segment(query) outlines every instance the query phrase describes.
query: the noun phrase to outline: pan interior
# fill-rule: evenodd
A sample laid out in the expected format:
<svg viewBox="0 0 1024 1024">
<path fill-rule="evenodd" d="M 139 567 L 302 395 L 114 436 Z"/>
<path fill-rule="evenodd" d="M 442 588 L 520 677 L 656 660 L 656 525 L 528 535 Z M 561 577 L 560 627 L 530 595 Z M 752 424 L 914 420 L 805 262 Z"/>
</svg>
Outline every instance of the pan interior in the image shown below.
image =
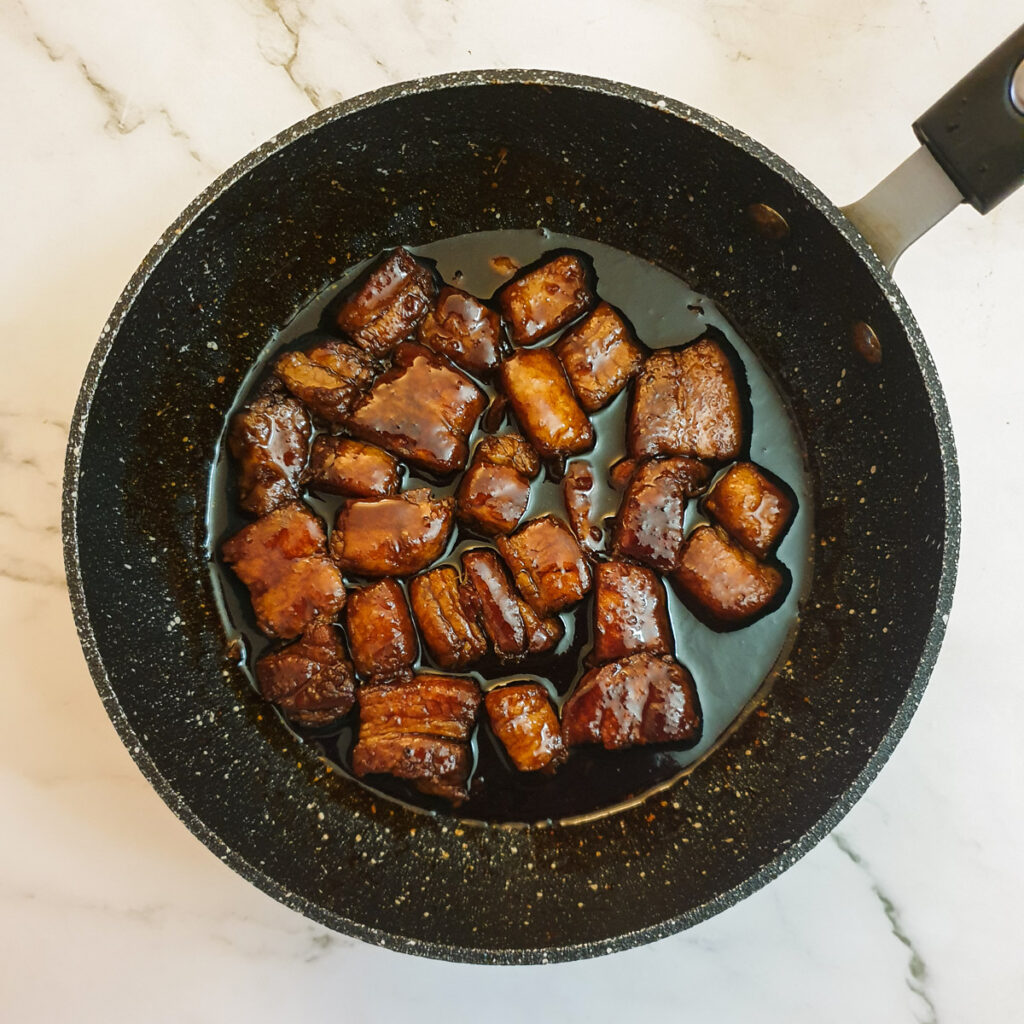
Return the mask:
<svg viewBox="0 0 1024 1024">
<path fill-rule="evenodd" d="M 801 439 L 788 407 L 753 351 L 710 299 L 693 291 L 676 275 L 606 245 L 544 229 L 481 232 L 407 248 L 435 262 L 442 278 L 486 299 L 506 280 L 491 264 L 495 257 L 507 257 L 522 267 L 554 249 L 584 251 L 592 258 L 600 296 L 628 313 L 640 338 L 653 349 L 691 342 L 710 326 L 722 332 L 743 367 L 741 388 L 750 388 L 750 437 L 740 458 L 749 457 L 788 483 L 797 497 L 797 512 L 777 555 L 794 577 L 785 601 L 768 616 L 737 632 L 719 633 L 698 622 L 668 586 L 666 592 L 677 657 L 696 679 L 704 721 L 702 736 L 695 745 L 637 748 L 609 753 L 595 747 L 579 747 L 554 777 L 516 772 L 485 722 L 473 732 L 474 763 L 468 800 L 454 812 L 444 801 L 419 794 L 409 783 L 379 775 L 362 783 L 381 795 L 429 812 L 452 813 L 469 820 L 522 823 L 574 819 L 610 812 L 668 785 L 708 756 L 756 701 L 790 644 L 810 575 L 813 513 Z M 270 645 L 257 628 L 245 590 L 216 555 L 221 543 L 248 522 L 236 512 L 234 469 L 223 435 L 211 476 L 208 506 L 209 560 L 228 643 L 238 643 L 243 653 L 241 666 L 256 691 L 253 663 Z M 560 705 L 585 669 L 584 660 L 591 647 L 592 597 L 562 615 L 567 634 L 553 657 L 529 659 L 517 672 L 496 663 L 469 673 L 485 690 L 504 683 L 531 680 L 542 683 Z M 625 455 L 625 423 L 628 395 L 623 391 L 609 407 L 593 416 L 599 443 L 584 458 L 595 470 L 595 522 L 617 513 L 620 496 L 607 482 L 607 469 Z M 266 373 L 268 365 L 283 349 L 308 344 L 328 300 L 363 268 L 361 262 L 308 303 L 268 344 L 245 379 L 224 428 Z M 282 716 L 282 722 L 354 782 L 350 759 L 356 731 L 351 715 L 341 727 L 313 729 L 292 726 Z M 560 487 L 546 469 L 533 485 L 525 519 L 548 513 L 566 517 Z M 458 570 L 461 551 L 493 544 L 455 531 L 442 562 Z M 341 500 L 311 495 L 306 499 L 330 528 Z M 438 495 L 454 493 L 456 481 L 444 486 L 413 476 L 402 483 L 405 489 L 427 485 Z M 417 669 L 445 671 L 422 652 Z M 687 528 L 702 520 L 694 501 L 687 510 Z M 470 446 L 484 433 L 478 425 Z"/>
<path fill-rule="evenodd" d="M 826 834 L 873 778 L 908 724 L 936 655 L 952 593 L 958 526 L 956 465 L 943 397 L 918 329 L 902 297 L 828 201 L 790 167 L 733 129 L 671 100 L 606 82 L 541 72 L 486 72 L 408 84 L 325 111 L 247 158 L 192 205 L 159 243 L 119 300 L 90 367 L 73 425 L 65 493 L 65 547 L 72 597 L 87 656 L 106 708 L 139 765 L 186 824 L 237 871 L 289 905 L 338 930 L 419 954 L 494 963 L 580 958 L 649 941 L 702 920 L 760 887 Z M 349 267 L 403 241 L 431 242 L 498 227 L 525 230 L 546 227 L 634 254 L 675 275 L 722 310 L 771 374 L 805 441 L 813 513 L 814 567 L 789 654 L 766 696 L 720 748 L 670 790 L 614 814 L 568 826 L 476 827 L 409 810 L 329 772 L 267 709 L 229 657 L 207 562 L 207 487 L 227 413 L 272 333 Z M 753 228 L 747 210 L 758 202 L 779 211 L 789 231 L 771 238 Z M 856 323 L 869 324 L 881 342 L 881 362 L 866 362 L 850 343 Z"/>
</svg>

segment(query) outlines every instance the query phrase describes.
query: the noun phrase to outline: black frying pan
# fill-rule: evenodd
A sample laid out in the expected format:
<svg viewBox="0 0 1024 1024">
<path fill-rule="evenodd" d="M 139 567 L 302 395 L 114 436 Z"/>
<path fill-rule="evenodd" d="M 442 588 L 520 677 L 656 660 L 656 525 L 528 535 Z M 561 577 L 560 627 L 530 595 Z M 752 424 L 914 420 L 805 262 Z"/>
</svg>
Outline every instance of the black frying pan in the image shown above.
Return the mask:
<svg viewBox="0 0 1024 1024">
<path fill-rule="evenodd" d="M 64 530 L 67 573 L 82 643 L 103 702 L 130 752 L 168 804 L 213 851 L 269 894 L 332 928 L 398 949 L 447 959 L 516 963 L 578 958 L 643 943 L 694 924 L 754 891 L 804 853 L 839 821 L 888 757 L 922 696 L 952 598 L 959 524 L 956 458 L 942 393 L 917 325 L 879 258 L 843 214 L 793 169 L 736 130 L 674 101 L 610 82 L 543 72 L 480 72 L 441 77 L 385 89 L 319 113 L 252 153 L 197 199 L 155 246 L 119 300 L 90 363 L 72 427 L 65 481 Z M 685 782 L 626 811 L 574 826 L 483 827 L 409 811 L 331 773 L 266 708 L 228 656 L 204 555 L 208 473 L 218 437 L 243 375 L 275 330 L 337 275 L 339 253 L 353 263 L 397 242 L 419 243 L 493 227 L 498 213 L 503 227 L 547 226 L 624 249 L 672 271 L 720 303 L 778 380 L 807 442 L 815 515 L 815 564 L 792 652 L 758 711 Z M 922 119 L 917 129 L 963 194 L 983 210 L 1019 183 L 1024 166 L 1024 122 L 1011 101 L 1011 79 L 1024 54 L 1024 29 Z M 858 219 L 894 260 L 905 236 L 924 228 L 950 193 L 940 184 L 933 203 L 910 216 L 882 195 Z M 789 231 L 765 231 L 749 213 L 750 204 L 765 204 L 784 217 Z"/>
</svg>

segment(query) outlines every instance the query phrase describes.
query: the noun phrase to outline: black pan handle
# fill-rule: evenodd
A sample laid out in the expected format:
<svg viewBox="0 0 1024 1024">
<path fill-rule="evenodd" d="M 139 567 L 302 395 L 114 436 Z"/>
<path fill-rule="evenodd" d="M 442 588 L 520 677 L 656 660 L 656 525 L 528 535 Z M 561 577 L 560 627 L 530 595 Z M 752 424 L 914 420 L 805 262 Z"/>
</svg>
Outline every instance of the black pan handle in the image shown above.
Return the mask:
<svg viewBox="0 0 1024 1024">
<path fill-rule="evenodd" d="M 913 124 L 916 135 L 967 201 L 984 215 L 1024 183 L 1024 26 L 1021 27 L 971 71 Z"/>
<path fill-rule="evenodd" d="M 1023 25 L 915 122 L 914 130 L 923 145 L 863 198 L 841 209 L 891 272 L 904 249 L 966 200 L 984 214 L 1024 183 L 1024 29 Z"/>
</svg>

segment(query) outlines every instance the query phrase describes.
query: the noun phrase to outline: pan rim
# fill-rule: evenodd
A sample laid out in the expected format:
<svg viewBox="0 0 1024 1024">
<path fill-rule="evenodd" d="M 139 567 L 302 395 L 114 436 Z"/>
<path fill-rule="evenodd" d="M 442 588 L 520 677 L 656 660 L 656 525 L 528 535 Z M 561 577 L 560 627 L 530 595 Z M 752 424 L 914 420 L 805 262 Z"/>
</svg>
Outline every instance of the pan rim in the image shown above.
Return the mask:
<svg viewBox="0 0 1024 1024">
<path fill-rule="evenodd" d="M 633 948 L 682 931 L 730 907 L 767 884 L 813 848 L 843 819 L 880 771 L 908 727 L 937 660 L 953 600 L 961 521 L 958 465 L 950 417 L 937 371 L 920 329 L 902 293 L 873 250 L 837 206 L 797 170 L 765 146 L 725 122 L 681 102 L 642 88 L 595 77 L 545 70 L 508 69 L 463 71 L 409 80 L 355 96 L 297 122 L 241 158 L 200 192 L 155 242 L 127 283 L 102 329 L 84 375 L 70 427 L 63 480 L 62 525 L 64 564 L 73 616 L 92 679 L 112 725 L 145 778 L 188 829 L 233 870 L 278 901 L 329 928 L 381 947 L 447 961 L 518 965 L 572 961 Z M 816 822 L 744 881 L 700 905 L 656 924 L 594 942 L 518 949 L 491 949 L 402 937 L 327 910 L 306 897 L 292 892 L 224 842 L 213 828 L 195 814 L 182 795 L 167 781 L 126 716 L 101 656 L 92 625 L 78 554 L 78 483 L 84 439 L 93 400 L 106 362 L 128 313 L 153 271 L 202 211 L 264 160 L 320 127 L 382 103 L 420 93 L 484 85 L 532 85 L 594 92 L 631 101 L 693 124 L 723 138 L 770 168 L 826 217 L 862 261 L 905 330 L 931 406 L 942 461 L 945 516 L 942 561 L 934 613 L 906 694 L 881 740 L 855 778 Z"/>
</svg>

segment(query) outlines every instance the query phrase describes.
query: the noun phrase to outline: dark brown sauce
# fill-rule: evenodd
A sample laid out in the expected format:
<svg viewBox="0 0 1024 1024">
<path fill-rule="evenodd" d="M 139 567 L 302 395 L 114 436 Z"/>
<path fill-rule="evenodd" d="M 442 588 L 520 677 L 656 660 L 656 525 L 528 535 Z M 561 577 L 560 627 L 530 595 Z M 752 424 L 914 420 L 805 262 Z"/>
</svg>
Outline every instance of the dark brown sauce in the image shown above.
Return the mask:
<svg viewBox="0 0 1024 1024">
<path fill-rule="evenodd" d="M 598 295 L 626 312 L 640 339 L 652 349 L 691 341 L 710 327 L 719 330 L 732 347 L 749 386 L 751 434 L 746 455 L 789 484 L 797 500 L 797 514 L 777 553 L 793 574 L 793 585 L 781 607 L 749 627 L 730 634 L 717 633 L 698 622 L 667 587 L 676 655 L 695 677 L 704 718 L 703 734 L 697 744 L 635 748 L 611 753 L 595 747 L 577 747 L 555 775 L 516 772 L 482 714 L 472 742 L 474 758 L 469 799 L 457 810 L 388 775 L 358 780 L 373 791 L 414 807 L 483 822 L 530 822 L 568 819 L 605 812 L 664 786 L 706 757 L 754 704 L 792 640 L 800 600 L 810 576 L 812 510 L 801 441 L 781 395 L 757 359 L 711 300 L 691 290 L 681 279 L 644 260 L 588 240 L 535 229 L 477 233 L 410 248 L 416 254 L 435 261 L 440 277 L 479 297 L 490 297 L 507 278 L 507 265 L 527 266 L 553 250 L 583 251 L 592 259 Z M 256 628 L 246 591 L 218 559 L 219 544 L 248 521 L 237 509 L 235 469 L 223 442 L 211 474 L 208 508 L 209 555 L 215 589 L 220 596 L 228 644 L 241 640 L 245 652 L 241 665 L 252 681 L 252 665 L 270 643 Z M 592 595 L 561 616 L 566 634 L 553 653 L 528 657 L 511 669 L 492 654 L 467 673 L 485 689 L 516 680 L 538 680 L 560 705 L 580 675 L 592 642 Z M 608 468 L 625 457 L 626 392 L 591 417 L 597 439 L 592 449 L 578 457 L 592 467 L 591 521 L 598 524 L 616 513 L 622 493 L 610 484 Z M 362 263 L 310 302 L 268 343 L 264 354 L 246 378 L 228 418 L 247 400 L 272 358 L 288 348 L 305 348 L 319 335 L 319 318 L 325 306 L 366 265 Z M 323 757 L 349 776 L 355 729 L 355 712 L 340 726 L 309 730 L 287 723 L 290 729 L 315 747 Z M 551 466 L 532 483 L 526 519 L 548 513 L 567 519 L 557 467 Z M 446 551 L 436 563 L 457 566 L 462 551 L 494 547 L 492 542 L 455 528 Z M 432 478 L 413 472 L 403 480 L 403 490 L 428 485 L 438 496 L 454 493 L 458 478 Z M 309 493 L 306 502 L 331 526 L 342 498 Z M 703 519 L 694 500 L 687 508 L 687 529 Z M 421 646 L 420 668 L 439 671 Z M 470 452 L 485 432 L 482 422 L 470 437 Z M 493 400 L 494 386 L 478 381 Z M 346 582 L 355 585 L 368 581 L 346 576 Z"/>
</svg>

